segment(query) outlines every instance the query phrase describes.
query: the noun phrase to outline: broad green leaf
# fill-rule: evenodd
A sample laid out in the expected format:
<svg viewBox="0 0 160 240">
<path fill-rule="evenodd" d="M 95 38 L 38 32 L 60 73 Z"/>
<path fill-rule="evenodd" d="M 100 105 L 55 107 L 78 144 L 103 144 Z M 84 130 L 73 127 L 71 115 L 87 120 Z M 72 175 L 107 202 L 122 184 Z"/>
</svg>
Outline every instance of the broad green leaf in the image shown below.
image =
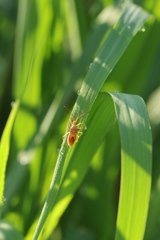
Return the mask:
<svg viewBox="0 0 160 240">
<path fill-rule="evenodd" d="M 143 101 L 140 97 L 114 93 L 110 95 L 112 96 L 115 104 L 116 113 L 118 121 L 119 128 L 121 141 L 121 155 L 122 159 L 121 182 L 121 188 L 119 205 L 117 225 L 116 240 L 128 239 L 135 239 L 139 240 L 143 239 L 149 204 L 150 195 L 151 179 L 151 170 L 152 150 L 152 146 L 151 131 L 148 117 L 145 105 Z"/>
<path fill-rule="evenodd" d="M 4 130 L 0 144 L 0 208 L 2 208 L 3 202 L 4 186 L 5 180 L 5 176 L 6 166 L 8 158 L 10 142 L 10 137 L 12 128 L 15 118 L 16 114 L 18 109 L 19 103 L 14 103 L 14 105 L 8 120 Z"/>
</svg>

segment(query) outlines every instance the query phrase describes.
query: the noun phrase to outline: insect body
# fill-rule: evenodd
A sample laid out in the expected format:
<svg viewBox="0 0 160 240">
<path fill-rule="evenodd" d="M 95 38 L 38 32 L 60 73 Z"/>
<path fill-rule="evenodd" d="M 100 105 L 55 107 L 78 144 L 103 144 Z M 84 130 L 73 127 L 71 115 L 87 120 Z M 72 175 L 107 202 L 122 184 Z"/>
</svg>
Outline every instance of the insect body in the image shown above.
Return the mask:
<svg viewBox="0 0 160 240">
<path fill-rule="evenodd" d="M 72 124 L 72 126 L 71 126 L 67 141 L 69 146 L 72 146 L 75 142 L 78 136 L 79 139 L 80 135 L 78 135 L 83 133 L 81 131 L 80 133 L 80 128 L 77 127 L 78 125 L 77 126 L 76 121 L 73 121 Z"/>
<path fill-rule="evenodd" d="M 78 119 L 82 117 L 84 114 L 89 113 L 87 112 L 84 113 L 79 116 L 79 117 L 72 121 L 72 126 L 71 124 L 70 131 L 66 134 L 68 135 L 67 142 L 69 146 L 72 146 L 78 139 L 83 133 L 84 132 L 80 131 L 82 129 L 77 126 L 84 124 L 82 123 L 77 124 Z M 71 112 L 65 105 L 64 107 L 70 112 Z"/>
</svg>

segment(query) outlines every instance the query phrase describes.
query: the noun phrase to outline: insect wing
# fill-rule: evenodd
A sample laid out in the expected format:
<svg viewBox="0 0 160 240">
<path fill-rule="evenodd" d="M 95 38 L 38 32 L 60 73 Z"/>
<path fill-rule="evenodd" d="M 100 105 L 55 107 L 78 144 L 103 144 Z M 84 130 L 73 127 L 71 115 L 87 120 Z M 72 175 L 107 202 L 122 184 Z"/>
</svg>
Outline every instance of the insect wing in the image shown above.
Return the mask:
<svg viewBox="0 0 160 240">
<path fill-rule="evenodd" d="M 68 145 L 71 146 L 73 145 L 76 139 L 76 136 L 75 136 L 71 134 L 68 136 Z"/>
</svg>

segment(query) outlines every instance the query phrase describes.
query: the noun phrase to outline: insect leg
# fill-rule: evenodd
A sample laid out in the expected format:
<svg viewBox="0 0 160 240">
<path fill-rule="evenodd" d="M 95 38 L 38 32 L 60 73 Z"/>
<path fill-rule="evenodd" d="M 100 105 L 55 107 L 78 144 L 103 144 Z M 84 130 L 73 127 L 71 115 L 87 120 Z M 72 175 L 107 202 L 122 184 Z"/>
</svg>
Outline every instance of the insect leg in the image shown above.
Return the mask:
<svg viewBox="0 0 160 240">
<path fill-rule="evenodd" d="M 68 132 L 64 135 L 63 135 L 62 139 L 63 138 L 69 134 L 71 132 Z"/>
<path fill-rule="evenodd" d="M 84 124 L 83 122 L 79 123 L 78 122 L 77 126 Z"/>
<path fill-rule="evenodd" d="M 78 138 L 84 133 L 79 131 L 77 135 Z"/>
</svg>

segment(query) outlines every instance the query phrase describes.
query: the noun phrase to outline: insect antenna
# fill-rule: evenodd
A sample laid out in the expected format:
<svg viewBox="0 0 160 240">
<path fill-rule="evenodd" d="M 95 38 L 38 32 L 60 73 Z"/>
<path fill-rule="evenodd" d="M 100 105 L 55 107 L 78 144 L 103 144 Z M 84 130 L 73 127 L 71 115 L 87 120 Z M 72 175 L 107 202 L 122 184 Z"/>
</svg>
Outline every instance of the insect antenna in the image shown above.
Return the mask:
<svg viewBox="0 0 160 240">
<path fill-rule="evenodd" d="M 90 112 L 84 112 L 84 113 L 80 115 L 80 116 L 76 118 L 76 123 L 77 121 L 77 120 L 83 116 L 84 115 Z"/>
<path fill-rule="evenodd" d="M 71 121 L 73 122 L 74 121 L 74 117 L 72 113 L 69 108 L 68 109 L 65 105 L 64 108 L 65 108 L 70 112 L 71 116 Z"/>
<path fill-rule="evenodd" d="M 64 108 L 66 108 L 71 114 L 72 116 L 72 113 L 69 108 L 68 109 L 65 105 Z"/>
</svg>

